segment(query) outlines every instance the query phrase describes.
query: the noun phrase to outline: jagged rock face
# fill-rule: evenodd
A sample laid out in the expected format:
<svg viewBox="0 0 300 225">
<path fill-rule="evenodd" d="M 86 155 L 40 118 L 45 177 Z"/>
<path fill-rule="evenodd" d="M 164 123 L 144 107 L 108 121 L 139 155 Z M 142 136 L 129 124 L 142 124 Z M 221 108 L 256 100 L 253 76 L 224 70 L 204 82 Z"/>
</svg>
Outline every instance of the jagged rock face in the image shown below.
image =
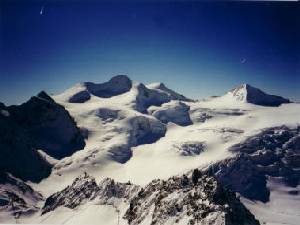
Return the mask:
<svg viewBox="0 0 300 225">
<path fill-rule="evenodd" d="M 220 185 L 214 178 L 205 175 L 201 177 L 198 177 L 198 181 L 194 182 L 186 176 L 180 177 L 174 177 L 167 180 L 155 180 L 139 191 L 137 195 L 131 199 L 129 208 L 123 218 L 127 219 L 129 224 L 172 224 L 179 223 L 183 220 L 188 224 L 250 224 L 259 224 L 252 214 L 245 208 L 235 196 L 235 194 L 224 189 Z"/>
<path fill-rule="evenodd" d="M 27 215 L 35 212 L 40 209 L 36 206 L 37 202 L 41 201 L 43 198 L 41 194 L 35 191 L 28 185 L 19 179 L 16 178 L 3 172 L 0 172 L 0 211 L 4 211 L 9 212 L 13 217 L 17 218 L 22 215 Z"/>
<path fill-rule="evenodd" d="M 270 193 L 266 186 L 266 177 L 260 173 L 257 167 L 249 157 L 245 154 L 239 154 L 234 157 L 215 164 L 209 167 L 209 174 L 215 174 L 216 178 L 224 185 L 222 186 L 229 188 L 234 191 L 239 193 L 245 197 L 249 199 L 256 200 L 260 200 L 264 202 L 268 202 Z"/>
<path fill-rule="evenodd" d="M 99 188 L 96 183 L 95 179 L 86 174 L 82 176 L 78 177 L 73 181 L 72 185 L 68 186 L 63 190 L 54 194 L 47 198 L 44 205 L 42 209 L 42 214 L 46 213 L 55 209 L 60 206 L 63 206 L 71 209 L 75 208 L 79 205 L 91 199 L 94 199 L 96 194 L 99 190 Z"/>
<path fill-rule="evenodd" d="M 7 113 L 8 116 L 4 116 L 3 114 L 0 114 L 0 150 L 0 171 L 10 173 L 16 177 L 20 178 L 24 180 L 30 180 L 36 182 L 49 175 L 51 171 L 51 166 L 48 162 L 44 160 L 34 147 L 34 144 L 30 136 L 18 122 L 12 116 Z M 5 109 L 6 112 L 9 112 L 8 109 Z"/>
<path fill-rule="evenodd" d="M 164 123 L 172 122 L 178 125 L 183 126 L 187 126 L 192 124 L 192 122 L 190 118 L 189 111 L 190 107 L 185 104 L 182 102 L 169 102 L 171 103 L 166 103 L 164 104 L 160 107 L 149 107 L 148 112 L 159 120 Z"/>
<path fill-rule="evenodd" d="M 283 127 L 278 127 L 267 129 L 262 132 L 258 135 L 248 139 L 244 143 L 234 146 L 231 151 L 247 152 L 252 161 L 257 165 L 260 172 L 267 175 L 277 177 L 282 177 L 287 185 L 294 187 L 300 184 L 300 170 L 299 172 L 300 164 L 300 148 L 299 144 L 300 140 L 300 127 L 294 128 L 289 128 L 285 126 L 281 126 Z"/>
<path fill-rule="evenodd" d="M 37 149 L 41 149 L 51 156 L 58 159 L 71 155 L 76 151 L 84 148 L 85 144 L 83 136 L 82 136 L 78 127 L 73 119 L 65 109 L 64 107 L 58 104 L 49 96 L 44 92 L 42 92 L 38 95 L 33 97 L 27 102 L 19 106 L 10 106 L 8 109 L 12 119 L 29 135 L 33 143 L 33 146 Z"/>
<path fill-rule="evenodd" d="M 120 183 L 108 178 L 104 179 L 97 185 L 94 178 L 86 174 L 79 177 L 74 180 L 73 184 L 61 191 L 54 194 L 48 198 L 42 210 L 42 214 L 54 210 L 58 207 L 63 206 L 73 209 L 92 200 L 96 204 L 104 204 L 113 205 L 117 210 L 120 205 L 121 200 L 122 205 L 127 204 L 128 208 L 123 217 L 130 224 L 157 224 L 176 223 L 182 220 L 187 221 L 187 224 L 208 224 L 255 225 L 260 223 L 254 217 L 242 204 L 236 197 L 234 193 L 224 189 L 216 179 L 202 174 L 198 170 L 198 173 L 194 173 L 191 179 L 185 175 L 178 177 L 173 177 L 167 180 L 154 180 L 143 188 L 139 186 L 129 183 Z"/>
<path fill-rule="evenodd" d="M 267 106 L 278 106 L 284 103 L 290 103 L 290 100 L 279 96 L 266 94 L 266 93 L 258 89 L 253 87 L 248 84 L 244 84 L 239 87 L 234 89 L 230 92 L 233 96 L 233 97 L 239 101 L 246 102 L 258 105 Z"/>
<path fill-rule="evenodd" d="M 266 185 L 266 176 L 281 177 L 286 184 L 293 187 L 297 186 L 300 182 L 300 128 L 296 128 L 292 129 L 284 126 L 281 127 L 269 128 L 237 145 L 233 146 L 230 150 L 239 154 L 232 158 L 225 160 L 209 167 L 209 172 L 215 174 L 219 181 L 225 186 L 227 186 L 240 193 L 249 199 L 258 200 L 265 202 L 269 200 L 269 191 Z"/>
<path fill-rule="evenodd" d="M 199 155 L 204 151 L 205 151 L 206 146 L 205 142 L 183 142 L 185 143 L 175 144 L 174 146 L 177 150 L 180 155 L 185 156 L 195 156 Z"/>
<path fill-rule="evenodd" d="M 133 195 L 139 191 L 140 187 L 136 185 L 129 183 L 122 183 L 116 182 L 112 179 L 106 178 L 97 185 L 94 178 L 85 173 L 85 174 L 78 177 L 74 180 L 72 184 L 63 190 L 54 194 L 47 198 L 42 210 L 42 214 L 55 210 L 58 207 L 62 206 L 73 209 L 80 205 L 93 200 L 98 204 L 114 204 L 114 199 L 130 199 Z"/>
<path fill-rule="evenodd" d="M 51 156 L 57 158 L 69 156 L 79 149 L 83 149 L 85 143 L 79 129 L 74 121 L 67 111 L 43 91 L 22 105 L 5 107 L 4 105 L 1 106 L 0 123 L 1 127 L 0 134 L 0 169 L 26 181 L 29 180 L 37 182 L 46 177 L 50 174 L 52 166 L 37 152 L 37 149 L 41 149 Z"/>
<path fill-rule="evenodd" d="M 123 183 L 117 182 L 110 178 L 106 178 L 100 182 L 98 186 L 99 186 L 99 190 L 96 195 L 97 195 L 96 200 L 102 204 L 114 204 L 114 200 L 117 199 L 123 199 L 128 200 L 132 198 L 140 189 L 140 186 L 129 183 L 131 182 L 125 183 Z"/>
</svg>

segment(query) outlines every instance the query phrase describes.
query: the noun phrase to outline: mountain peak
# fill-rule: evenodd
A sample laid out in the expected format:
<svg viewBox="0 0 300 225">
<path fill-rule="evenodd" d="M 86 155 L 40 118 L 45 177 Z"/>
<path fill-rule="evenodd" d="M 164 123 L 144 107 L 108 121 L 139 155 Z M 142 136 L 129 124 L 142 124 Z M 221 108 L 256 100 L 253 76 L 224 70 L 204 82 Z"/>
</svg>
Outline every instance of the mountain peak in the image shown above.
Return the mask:
<svg viewBox="0 0 300 225">
<path fill-rule="evenodd" d="M 194 101 L 168 88 L 164 83 L 160 82 L 157 83 L 152 83 L 147 85 L 147 88 L 158 90 L 165 93 L 173 100 L 187 101 L 189 102 Z"/>
<path fill-rule="evenodd" d="M 282 97 L 280 96 L 272 95 L 268 94 L 261 90 L 246 83 L 244 83 L 228 92 L 231 94 L 233 98 L 239 101 L 258 105 L 267 106 L 278 106 L 284 103 L 290 103 L 290 100 Z"/>
<path fill-rule="evenodd" d="M 132 86 L 132 82 L 128 76 L 126 75 L 117 75 L 113 77 L 108 81 L 103 83 L 85 82 L 80 83 L 69 89 L 60 95 L 55 97 L 60 97 L 57 99 L 64 99 L 69 102 L 72 103 L 83 103 L 87 101 L 91 98 L 91 94 L 92 95 L 103 98 L 109 98 L 118 95 L 120 95 L 130 90 Z"/>
<path fill-rule="evenodd" d="M 166 89 L 166 88 L 165 84 L 161 82 L 156 82 L 158 83 L 152 83 L 146 86 L 150 87 L 148 88 L 159 89 Z"/>
<path fill-rule="evenodd" d="M 36 96 L 37 97 L 48 101 L 53 103 L 55 101 L 44 91 L 39 92 Z"/>
</svg>

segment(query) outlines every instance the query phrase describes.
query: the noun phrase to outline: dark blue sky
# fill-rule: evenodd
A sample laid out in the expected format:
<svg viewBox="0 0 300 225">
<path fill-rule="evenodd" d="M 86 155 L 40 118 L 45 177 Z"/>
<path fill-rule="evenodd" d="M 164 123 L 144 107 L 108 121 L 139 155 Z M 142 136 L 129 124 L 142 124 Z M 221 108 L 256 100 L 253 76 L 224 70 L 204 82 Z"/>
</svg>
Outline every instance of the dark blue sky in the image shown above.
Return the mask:
<svg viewBox="0 0 300 225">
<path fill-rule="evenodd" d="M 58 93 L 78 82 L 87 81 L 102 82 L 117 74 L 128 74 L 132 79 L 146 83 L 162 81 L 171 88 L 193 98 L 201 98 L 213 95 L 219 95 L 238 84 L 247 82 L 268 92 L 285 96 L 300 101 L 300 6 L 298 2 L 215 2 L 211 3 L 197 2 L 192 3 L 157 1 L 114 3 L 91 1 L 11 1 L 0 1 L 0 101 L 9 104 L 21 103 L 42 89 L 50 93 Z M 41 6 L 44 6 L 44 13 L 40 15 Z"/>
</svg>

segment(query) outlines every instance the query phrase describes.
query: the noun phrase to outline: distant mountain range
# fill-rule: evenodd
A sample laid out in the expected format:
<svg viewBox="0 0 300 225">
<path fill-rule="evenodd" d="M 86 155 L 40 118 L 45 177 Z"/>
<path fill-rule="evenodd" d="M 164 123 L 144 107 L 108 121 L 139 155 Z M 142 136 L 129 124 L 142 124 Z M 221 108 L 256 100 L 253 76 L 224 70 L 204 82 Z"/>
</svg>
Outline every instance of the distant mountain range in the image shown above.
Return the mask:
<svg viewBox="0 0 300 225">
<path fill-rule="evenodd" d="M 300 105 L 282 97 L 268 94 L 248 84 L 243 84 L 221 96 L 202 101 L 192 100 L 166 87 L 163 83 L 145 84 L 134 82 L 124 75 L 117 75 L 107 82 L 99 84 L 88 82 L 78 84 L 58 95 L 51 97 L 43 91 L 26 102 L 17 106 L 6 106 L 0 102 L 0 223 L 10 223 L 99 224 L 99 218 L 102 224 L 270 224 L 297 224 L 299 216 L 295 210 L 300 204 L 299 192 L 300 176 L 299 171 L 300 127 Z"/>
</svg>

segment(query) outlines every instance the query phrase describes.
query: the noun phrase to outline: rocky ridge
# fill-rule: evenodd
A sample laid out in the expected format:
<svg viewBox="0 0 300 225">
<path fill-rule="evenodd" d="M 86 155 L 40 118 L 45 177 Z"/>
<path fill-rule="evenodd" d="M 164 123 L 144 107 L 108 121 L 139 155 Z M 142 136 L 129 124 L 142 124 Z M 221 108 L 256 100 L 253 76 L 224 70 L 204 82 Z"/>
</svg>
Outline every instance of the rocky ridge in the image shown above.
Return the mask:
<svg viewBox="0 0 300 225">
<path fill-rule="evenodd" d="M 97 185 L 94 178 L 86 174 L 76 178 L 72 184 L 63 190 L 52 195 L 47 199 L 42 210 L 43 215 L 61 206 L 73 209 L 89 201 L 93 201 L 99 204 L 114 204 L 118 208 L 117 200 L 121 200 L 129 206 L 123 217 L 130 224 L 139 224 L 143 222 L 151 224 L 163 224 L 169 222 L 178 222 L 182 220 L 188 221 L 188 224 L 206 224 L 210 223 L 217 224 L 240 224 L 255 225 L 260 223 L 254 217 L 242 204 L 236 197 L 234 193 L 223 188 L 215 178 L 206 175 L 202 175 L 200 171 L 196 171 L 190 178 L 185 175 L 171 178 L 167 180 L 154 180 L 144 187 L 137 186 L 130 183 L 120 183 L 108 178 L 104 179 Z"/>
</svg>

